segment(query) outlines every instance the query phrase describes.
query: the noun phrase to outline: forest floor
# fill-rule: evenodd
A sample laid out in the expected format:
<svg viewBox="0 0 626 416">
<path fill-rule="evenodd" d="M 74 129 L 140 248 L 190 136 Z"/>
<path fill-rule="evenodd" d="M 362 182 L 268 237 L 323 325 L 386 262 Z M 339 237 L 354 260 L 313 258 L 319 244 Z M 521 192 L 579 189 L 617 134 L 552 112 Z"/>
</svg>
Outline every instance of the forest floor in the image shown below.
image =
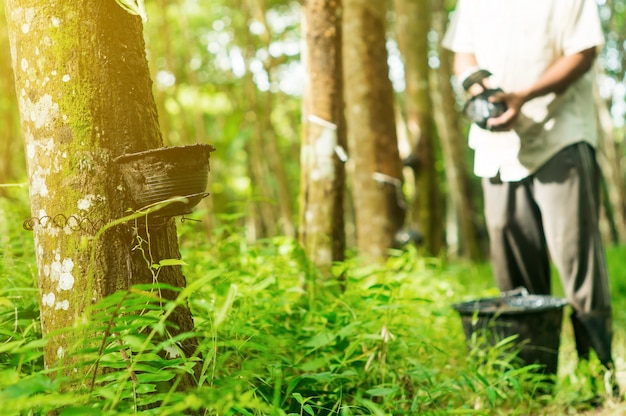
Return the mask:
<svg viewBox="0 0 626 416">
<path fill-rule="evenodd" d="M 585 408 L 585 406 L 575 405 L 567 401 L 563 401 L 563 395 L 557 394 L 554 402 L 550 402 L 540 413 L 530 413 L 534 415 L 550 416 L 555 415 L 596 416 L 626 416 L 626 357 L 621 357 L 616 354 L 616 363 L 618 370 L 616 375 L 621 392 L 621 400 L 616 400 L 608 399 L 596 408 Z M 576 365 L 571 358 L 571 352 L 566 351 L 566 359 L 560 361 L 559 365 L 564 364 L 559 371 L 560 374 L 558 384 L 563 383 L 562 388 L 566 389 L 572 386 L 567 387 L 569 375 Z M 580 391 L 579 399 L 589 392 Z M 556 403 L 560 403 L 561 407 Z"/>
</svg>

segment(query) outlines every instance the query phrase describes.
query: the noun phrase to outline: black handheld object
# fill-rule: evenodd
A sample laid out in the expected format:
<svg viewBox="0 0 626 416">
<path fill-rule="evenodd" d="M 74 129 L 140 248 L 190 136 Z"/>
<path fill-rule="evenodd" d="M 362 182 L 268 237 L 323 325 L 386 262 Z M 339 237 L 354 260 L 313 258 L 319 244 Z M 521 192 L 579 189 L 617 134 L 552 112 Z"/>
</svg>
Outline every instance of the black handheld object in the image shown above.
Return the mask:
<svg viewBox="0 0 626 416">
<path fill-rule="evenodd" d="M 489 97 L 498 92 L 502 92 L 502 89 L 498 88 L 491 89 L 487 88 L 483 85 L 483 80 L 493 74 L 484 69 L 479 69 L 464 79 L 462 86 L 467 92 L 474 84 L 478 84 L 482 87 L 482 91 L 478 94 L 472 97 L 465 103 L 463 112 L 469 120 L 476 124 L 480 127 L 486 129 L 487 119 L 499 116 L 505 112 L 507 108 L 505 103 L 501 102 L 490 102 Z"/>
</svg>

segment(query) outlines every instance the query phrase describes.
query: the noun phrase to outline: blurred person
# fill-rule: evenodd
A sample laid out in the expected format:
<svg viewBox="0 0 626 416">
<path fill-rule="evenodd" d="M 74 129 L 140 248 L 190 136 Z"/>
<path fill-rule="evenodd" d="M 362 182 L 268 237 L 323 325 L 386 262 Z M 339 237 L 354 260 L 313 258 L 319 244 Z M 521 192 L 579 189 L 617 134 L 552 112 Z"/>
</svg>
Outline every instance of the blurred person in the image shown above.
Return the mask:
<svg viewBox="0 0 626 416">
<path fill-rule="evenodd" d="M 484 129 L 473 123 L 469 133 L 469 145 L 474 151 L 474 173 L 482 179 L 486 221 L 490 242 L 490 253 L 497 285 L 502 292 L 524 286 L 531 294 L 551 294 L 550 260 L 556 265 L 567 300 L 573 309 L 572 318 L 577 352 L 581 362 L 589 359 L 590 350 L 594 350 L 602 366 L 606 393 L 615 398 L 619 397 L 611 346 L 612 342 L 611 300 L 605 254 L 599 229 L 600 191 L 601 174 L 595 156 L 598 140 L 593 93 L 593 62 L 605 42 L 595 0 L 459 0 L 442 45 L 454 53 L 454 73 L 460 82 L 481 68 L 490 72 L 485 88 L 502 88 L 488 100 L 505 104 L 507 109 L 501 114 L 488 119 Z M 475 84 L 469 92 L 481 92 Z"/>
</svg>

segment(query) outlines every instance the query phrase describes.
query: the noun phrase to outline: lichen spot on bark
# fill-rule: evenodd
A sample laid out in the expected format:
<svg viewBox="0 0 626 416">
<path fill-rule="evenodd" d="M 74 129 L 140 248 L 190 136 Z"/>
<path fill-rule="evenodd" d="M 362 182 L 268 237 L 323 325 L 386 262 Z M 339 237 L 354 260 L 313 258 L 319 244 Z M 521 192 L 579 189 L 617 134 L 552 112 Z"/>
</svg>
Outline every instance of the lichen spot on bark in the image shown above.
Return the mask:
<svg viewBox="0 0 626 416">
<path fill-rule="evenodd" d="M 55 306 L 55 310 L 66 310 L 66 312 L 69 308 L 69 302 L 67 299 L 62 301 L 56 302 Z"/>
<path fill-rule="evenodd" d="M 75 279 L 72 273 L 74 266 L 74 262 L 69 258 L 65 258 L 61 264 L 59 280 L 58 286 L 60 290 L 71 290 L 73 287 Z"/>
<path fill-rule="evenodd" d="M 31 195 L 37 195 L 41 197 L 48 197 L 49 193 L 46 182 L 47 170 L 39 168 L 32 174 L 31 187 Z"/>
<path fill-rule="evenodd" d="M 55 303 L 56 298 L 54 293 L 53 292 L 49 292 L 51 293 L 45 294 L 42 297 L 42 304 L 45 306 L 53 306 Z"/>
<path fill-rule="evenodd" d="M 58 254 L 55 254 L 55 261 L 52 262 L 49 267 L 49 276 L 52 282 L 58 282 L 60 277 L 61 271 L 61 267 L 62 265 L 60 261 L 60 254 L 56 253 Z M 44 273 L 46 273 L 45 266 L 44 268 Z"/>
<path fill-rule="evenodd" d="M 28 143 L 26 146 L 26 150 L 27 158 L 29 159 L 33 159 L 35 156 L 36 149 L 34 143 Z"/>
<path fill-rule="evenodd" d="M 78 209 L 82 211 L 88 211 L 91 207 L 93 202 L 96 198 L 96 196 L 92 194 L 88 194 L 83 198 L 78 201 L 77 204 Z"/>
<path fill-rule="evenodd" d="M 35 15 L 35 9 L 32 7 L 28 8 L 24 11 L 24 21 L 21 26 L 21 29 L 24 34 L 28 33 L 33 20 Z"/>
<path fill-rule="evenodd" d="M 55 260 L 51 263 L 50 268 L 49 276 L 52 282 L 57 282 L 57 286 L 59 290 L 72 290 L 74 283 L 74 277 L 72 273 L 74 267 L 74 263 L 72 259 L 66 258 L 61 261 L 60 253 L 56 252 L 55 255 Z M 45 273 L 45 267 L 44 269 L 44 275 Z"/>
<path fill-rule="evenodd" d="M 38 129 L 53 122 L 55 118 L 57 118 L 59 114 L 59 107 L 57 103 L 53 102 L 51 94 L 44 94 L 32 107 L 30 113 L 30 120 L 34 123 L 36 128 Z"/>
</svg>

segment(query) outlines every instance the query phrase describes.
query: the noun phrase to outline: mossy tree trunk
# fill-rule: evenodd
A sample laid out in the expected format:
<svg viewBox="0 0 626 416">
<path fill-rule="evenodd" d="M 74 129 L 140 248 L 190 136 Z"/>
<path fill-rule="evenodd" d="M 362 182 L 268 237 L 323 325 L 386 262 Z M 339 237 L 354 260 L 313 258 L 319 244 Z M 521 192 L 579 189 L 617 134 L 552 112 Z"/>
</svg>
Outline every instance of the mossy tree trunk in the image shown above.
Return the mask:
<svg viewBox="0 0 626 416">
<path fill-rule="evenodd" d="M 135 231 L 127 224 L 112 228 L 96 241 L 93 237 L 101 225 L 124 216 L 131 204 L 113 158 L 120 155 L 162 146 L 162 142 L 146 57 L 140 18 L 127 13 L 112 0 L 100 1 L 5 0 L 15 82 L 25 143 L 32 216 L 40 220 L 33 222 L 43 331 L 49 340 L 45 347 L 44 358 L 47 367 L 64 366 L 63 374 L 70 378 L 70 384 L 78 384 L 88 370 L 77 362 L 71 348 L 85 334 L 75 331 L 63 331 L 88 318 L 89 306 L 104 296 L 137 283 L 153 282 L 153 274 L 137 243 L 136 232 L 151 246 L 141 246 L 144 251 L 150 250 L 152 262 L 179 257 L 175 224 L 171 219 L 159 228 Z M 179 266 L 163 267 L 159 274 L 159 281 L 181 287 L 186 283 Z M 180 308 L 173 318 L 180 331 L 193 330 L 191 315 L 187 308 Z M 188 355 L 194 352 L 192 342 L 182 347 Z M 91 250 L 95 250 L 95 262 L 90 261 Z"/>
<path fill-rule="evenodd" d="M 306 41 L 306 55 L 305 59 L 307 84 L 303 101 L 303 126 L 301 156 L 300 223 L 299 238 L 309 258 L 328 278 L 333 262 L 344 260 L 345 242 L 344 215 L 345 168 L 342 156 L 346 145 L 342 81 L 340 2 L 335 0 L 310 0 L 305 3 L 303 18 L 303 37 Z"/>
<path fill-rule="evenodd" d="M 387 3 L 382 1 L 360 0 L 343 0 L 343 59 L 347 124 L 348 128 L 348 144 L 351 161 L 352 194 L 354 199 L 358 255 L 370 261 L 380 261 L 386 257 L 388 248 L 393 246 L 395 233 L 403 226 L 405 216 L 404 197 L 402 191 L 402 167 L 399 155 L 394 113 L 394 98 L 387 60 L 386 39 L 386 23 Z"/>
</svg>

